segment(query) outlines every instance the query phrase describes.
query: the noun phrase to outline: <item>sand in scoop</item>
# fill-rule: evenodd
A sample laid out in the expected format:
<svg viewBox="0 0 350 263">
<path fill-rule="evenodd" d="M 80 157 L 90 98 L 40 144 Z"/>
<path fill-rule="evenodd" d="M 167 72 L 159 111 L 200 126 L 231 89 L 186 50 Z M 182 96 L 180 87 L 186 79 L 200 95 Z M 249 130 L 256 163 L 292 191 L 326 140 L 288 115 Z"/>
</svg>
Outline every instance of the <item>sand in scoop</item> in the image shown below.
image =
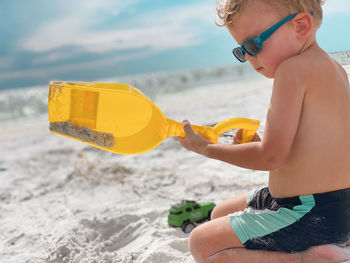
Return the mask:
<svg viewBox="0 0 350 263">
<path fill-rule="evenodd" d="M 75 138 L 80 140 L 84 142 L 87 142 L 95 144 L 102 147 L 108 148 L 112 148 L 115 144 L 115 139 L 113 135 L 114 134 L 95 131 L 86 127 L 81 127 L 70 122 L 51 122 L 49 128 L 50 130 L 55 132 Z"/>
</svg>

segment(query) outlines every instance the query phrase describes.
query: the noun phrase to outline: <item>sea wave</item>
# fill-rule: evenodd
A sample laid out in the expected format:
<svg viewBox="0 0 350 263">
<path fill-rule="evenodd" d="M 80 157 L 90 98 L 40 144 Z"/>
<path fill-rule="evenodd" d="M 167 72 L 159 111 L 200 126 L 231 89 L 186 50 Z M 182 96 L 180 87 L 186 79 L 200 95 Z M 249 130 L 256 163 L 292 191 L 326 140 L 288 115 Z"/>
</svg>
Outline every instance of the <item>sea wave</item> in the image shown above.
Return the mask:
<svg viewBox="0 0 350 263">
<path fill-rule="evenodd" d="M 151 73 L 95 80 L 95 82 L 124 83 L 135 87 L 139 89 L 153 101 L 156 101 L 157 97 L 166 94 L 179 92 L 215 83 L 234 81 L 242 81 L 248 78 L 250 79 L 258 77 L 249 63 L 228 66 L 191 70 Z M 7 121 L 21 118 L 33 117 L 47 113 L 47 105 L 49 85 L 13 89 L 0 91 L 0 121 Z M 350 51 L 336 52 L 329 54 L 342 64 L 350 75 Z M 71 80 L 63 80 L 66 81 L 73 81 Z"/>
<path fill-rule="evenodd" d="M 154 102 L 157 96 L 164 94 L 179 92 L 186 90 L 213 83 L 240 80 L 247 78 L 252 78 L 253 69 L 247 64 L 237 65 L 222 67 L 171 72 L 164 72 L 135 75 L 96 80 L 95 82 L 124 83 L 135 87 L 139 89 Z M 19 88 L 0 91 L 0 121 L 5 121 L 36 116 L 42 114 L 46 114 L 47 108 L 49 84 L 48 85 L 23 88 Z"/>
</svg>

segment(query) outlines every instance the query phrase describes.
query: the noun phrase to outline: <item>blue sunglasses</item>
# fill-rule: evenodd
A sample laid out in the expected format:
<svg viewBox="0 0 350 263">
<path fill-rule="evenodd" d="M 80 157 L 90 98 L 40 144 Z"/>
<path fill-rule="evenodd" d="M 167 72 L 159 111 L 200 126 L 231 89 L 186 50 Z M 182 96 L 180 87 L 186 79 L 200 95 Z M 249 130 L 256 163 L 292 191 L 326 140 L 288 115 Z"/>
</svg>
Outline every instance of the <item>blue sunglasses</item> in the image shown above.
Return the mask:
<svg viewBox="0 0 350 263">
<path fill-rule="evenodd" d="M 263 43 L 279 28 L 284 24 L 295 17 L 298 13 L 295 13 L 285 18 L 268 29 L 256 37 L 250 38 L 244 41 L 241 46 L 233 49 L 232 52 L 237 59 L 241 62 L 246 62 L 245 54 L 247 53 L 251 56 L 257 56 L 262 50 Z M 309 13 L 313 16 L 313 11 Z"/>
</svg>

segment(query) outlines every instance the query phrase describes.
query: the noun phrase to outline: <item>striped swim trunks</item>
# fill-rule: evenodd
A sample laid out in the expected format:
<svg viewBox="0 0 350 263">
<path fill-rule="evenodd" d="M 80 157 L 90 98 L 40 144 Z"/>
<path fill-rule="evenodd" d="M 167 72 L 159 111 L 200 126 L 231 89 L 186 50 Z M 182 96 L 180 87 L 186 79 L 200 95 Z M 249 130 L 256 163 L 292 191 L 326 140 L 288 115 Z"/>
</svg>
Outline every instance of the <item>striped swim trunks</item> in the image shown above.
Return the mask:
<svg viewBox="0 0 350 263">
<path fill-rule="evenodd" d="M 350 188 L 325 193 L 285 198 L 276 198 L 272 197 L 267 187 L 252 192 L 248 196 L 247 201 L 248 207 L 243 211 L 237 212 L 229 215 L 230 224 L 240 240 L 247 249 L 277 251 L 281 251 L 290 253 L 302 251 L 314 246 L 326 244 L 342 244 L 348 241 L 350 237 Z"/>
</svg>

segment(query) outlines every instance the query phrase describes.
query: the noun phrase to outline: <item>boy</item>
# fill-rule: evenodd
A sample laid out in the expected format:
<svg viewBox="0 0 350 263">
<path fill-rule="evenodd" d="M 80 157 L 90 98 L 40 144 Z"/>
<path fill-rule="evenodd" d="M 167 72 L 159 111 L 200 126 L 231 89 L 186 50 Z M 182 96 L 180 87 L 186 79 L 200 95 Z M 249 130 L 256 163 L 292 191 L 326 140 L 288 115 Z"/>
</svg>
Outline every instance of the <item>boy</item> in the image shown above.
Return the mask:
<svg viewBox="0 0 350 263">
<path fill-rule="evenodd" d="M 212 213 L 212 220 L 194 229 L 189 238 L 190 251 L 197 262 L 270 262 L 310 262 L 314 263 L 329 262 L 342 262 L 350 259 L 350 247 L 346 247 L 350 236 L 350 92 L 348 77 L 344 69 L 319 47 L 316 41 L 316 33 L 322 21 L 322 0 L 228 0 L 222 9 L 218 8 L 219 16 L 235 40 L 242 46 L 234 49 L 234 55 L 242 62 L 248 60 L 256 71 L 269 78 L 274 78 L 273 90 L 267 117 L 264 134 L 262 140 L 256 135 L 253 142 L 239 145 L 241 131 L 237 132 L 233 145 L 213 144 L 193 132 L 187 119 L 183 123 L 187 137 L 178 139 L 184 147 L 197 153 L 242 167 L 250 169 L 269 171 L 269 186 L 249 194 L 244 194 L 227 200 L 217 206 Z"/>
</svg>

